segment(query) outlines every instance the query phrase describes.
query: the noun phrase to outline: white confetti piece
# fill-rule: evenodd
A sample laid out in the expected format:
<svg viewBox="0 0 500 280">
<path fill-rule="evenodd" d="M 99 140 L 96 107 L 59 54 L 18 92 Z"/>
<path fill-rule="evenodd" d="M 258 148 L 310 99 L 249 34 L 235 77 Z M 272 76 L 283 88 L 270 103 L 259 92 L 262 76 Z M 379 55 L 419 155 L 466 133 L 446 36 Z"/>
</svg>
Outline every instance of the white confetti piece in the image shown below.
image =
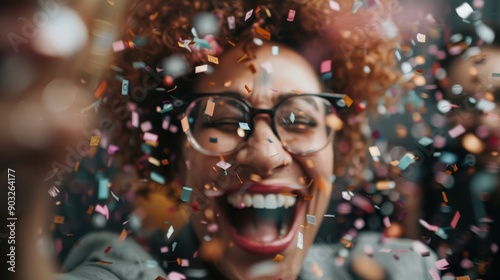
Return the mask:
<svg viewBox="0 0 500 280">
<path fill-rule="evenodd" d="M 166 235 L 168 239 L 169 239 L 174 232 L 174 230 L 173 226 L 170 226 L 168 230 Z"/>
<path fill-rule="evenodd" d="M 417 33 L 417 36 L 416 37 L 418 42 L 423 43 L 427 42 L 426 41 L 426 35 L 421 33 Z"/>
<path fill-rule="evenodd" d="M 297 246 L 299 249 L 303 249 L 303 234 L 302 232 L 298 232 Z"/>
<path fill-rule="evenodd" d="M 234 16 L 230 16 L 227 18 L 228 24 L 228 28 L 231 30 L 235 29 L 236 25 L 235 21 L 235 17 Z"/>
<path fill-rule="evenodd" d="M 456 8 L 456 11 L 459 16 L 463 19 L 465 19 L 469 17 L 473 12 L 473 9 L 468 3 L 464 2 L 463 4 Z"/>
<path fill-rule="evenodd" d="M 199 73 L 206 72 L 208 69 L 208 65 L 206 64 L 198 66 L 195 67 L 195 73 Z"/>
<path fill-rule="evenodd" d="M 246 21 L 251 17 L 253 13 L 253 9 L 252 9 L 246 13 L 244 21 Z"/>
<path fill-rule="evenodd" d="M 216 165 L 221 168 L 225 170 L 227 170 L 230 166 L 231 168 L 231 164 L 227 162 L 223 161 L 221 161 L 216 164 Z"/>
<path fill-rule="evenodd" d="M 316 217 L 313 215 L 307 214 L 306 217 L 307 223 L 310 224 L 316 225 Z"/>
</svg>

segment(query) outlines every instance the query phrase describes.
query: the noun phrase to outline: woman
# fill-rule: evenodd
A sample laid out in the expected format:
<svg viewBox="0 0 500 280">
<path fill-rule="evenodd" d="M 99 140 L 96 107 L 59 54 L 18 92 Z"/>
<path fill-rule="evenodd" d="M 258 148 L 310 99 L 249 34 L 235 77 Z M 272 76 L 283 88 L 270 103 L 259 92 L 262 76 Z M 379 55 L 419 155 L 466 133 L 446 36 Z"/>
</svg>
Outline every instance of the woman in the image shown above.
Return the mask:
<svg viewBox="0 0 500 280">
<path fill-rule="evenodd" d="M 366 136 L 362 134 L 364 102 L 371 108 L 397 80 L 394 55 L 398 37 L 388 16 L 398 11 L 393 4 L 367 3 L 348 1 L 231 2 L 215 3 L 181 1 L 174 4 L 158 1 L 132 3 L 127 32 L 136 48 L 124 52 L 119 66 L 130 86 L 119 91 L 140 106 L 127 106 L 133 111 L 128 126 L 139 130 L 145 155 L 139 159 L 139 167 L 150 179 L 181 197 L 186 226 L 165 221 L 167 228 L 157 242 L 150 242 L 150 251 L 156 261 L 128 238 L 99 233 L 86 236 L 65 260 L 63 279 L 100 278 L 153 279 L 159 276 L 174 279 L 314 279 L 323 277 L 334 279 L 397 279 L 429 279 L 433 257 L 423 244 L 363 233 L 358 238 L 353 231 L 338 245 L 313 246 L 313 241 L 326 213 L 336 176 L 350 176 L 353 183 L 362 178 L 361 173 L 365 160 Z M 121 110 L 120 101 L 110 94 L 106 101 L 115 113 Z M 149 91 L 145 99 L 139 95 L 141 82 Z M 138 37 L 148 39 L 142 47 Z M 133 66 L 145 70 L 139 73 Z M 163 75 L 164 86 L 159 85 Z"/>
</svg>

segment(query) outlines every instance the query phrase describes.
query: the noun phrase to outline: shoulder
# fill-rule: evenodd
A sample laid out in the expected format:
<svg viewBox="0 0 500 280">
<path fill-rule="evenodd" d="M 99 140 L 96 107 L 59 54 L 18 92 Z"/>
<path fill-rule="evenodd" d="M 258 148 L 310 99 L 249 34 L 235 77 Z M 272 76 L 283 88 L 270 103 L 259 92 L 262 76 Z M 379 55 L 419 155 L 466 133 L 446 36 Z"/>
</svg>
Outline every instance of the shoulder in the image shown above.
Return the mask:
<svg viewBox="0 0 500 280">
<path fill-rule="evenodd" d="M 345 244 L 326 244 L 316 243 L 311 247 L 303 264 L 301 275 L 301 279 L 315 279 L 320 275 L 326 279 L 335 279 L 342 280 L 357 279 L 353 276 L 361 273 L 374 274 L 378 271 L 386 278 L 393 279 L 432 279 L 428 269 L 434 268 L 434 263 L 437 259 L 435 253 L 427 246 L 421 242 L 416 240 L 393 238 L 386 238 L 378 233 L 360 233 L 355 239 L 347 241 Z"/>
<path fill-rule="evenodd" d="M 58 275 L 58 279 L 72 280 L 81 279 L 155 279 L 159 276 L 166 278 L 165 274 L 158 263 L 137 243 L 131 238 L 122 238 L 117 234 L 106 232 L 94 232 L 88 234 L 81 238 L 77 244 L 72 248 L 68 256 L 61 267 L 63 273 Z"/>
</svg>

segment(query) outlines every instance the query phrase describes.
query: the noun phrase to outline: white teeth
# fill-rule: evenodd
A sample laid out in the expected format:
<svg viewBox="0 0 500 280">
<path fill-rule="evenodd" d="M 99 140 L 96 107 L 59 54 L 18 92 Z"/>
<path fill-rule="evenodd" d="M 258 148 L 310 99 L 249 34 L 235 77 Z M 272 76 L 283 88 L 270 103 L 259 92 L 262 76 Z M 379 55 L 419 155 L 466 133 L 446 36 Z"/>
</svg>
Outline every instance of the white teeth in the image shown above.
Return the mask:
<svg viewBox="0 0 500 280">
<path fill-rule="evenodd" d="M 286 196 L 285 199 L 284 207 L 286 208 L 290 207 L 294 205 L 296 201 L 296 198 L 292 196 Z"/>
<path fill-rule="evenodd" d="M 285 202 L 285 196 L 281 195 L 278 194 L 277 197 L 277 201 L 278 207 L 283 207 Z"/>
<path fill-rule="evenodd" d="M 247 207 L 252 207 L 253 200 L 251 195 L 249 194 L 245 194 L 243 198 L 243 200 L 246 208 Z"/>
<path fill-rule="evenodd" d="M 264 196 L 261 194 L 255 194 L 253 197 L 253 207 L 257 209 L 261 209 L 265 208 L 265 203 Z"/>
<path fill-rule="evenodd" d="M 265 198 L 265 208 L 268 209 L 276 209 L 277 207 L 277 199 L 275 194 L 268 194 Z"/>
<path fill-rule="evenodd" d="M 282 207 L 288 208 L 294 206 L 296 202 L 296 197 L 286 195 L 276 194 L 253 194 L 247 193 L 243 194 L 239 193 L 235 193 L 227 196 L 227 202 L 231 205 L 236 208 L 241 208 L 243 205 L 247 208 L 252 207 L 258 209 L 274 209 Z"/>
</svg>

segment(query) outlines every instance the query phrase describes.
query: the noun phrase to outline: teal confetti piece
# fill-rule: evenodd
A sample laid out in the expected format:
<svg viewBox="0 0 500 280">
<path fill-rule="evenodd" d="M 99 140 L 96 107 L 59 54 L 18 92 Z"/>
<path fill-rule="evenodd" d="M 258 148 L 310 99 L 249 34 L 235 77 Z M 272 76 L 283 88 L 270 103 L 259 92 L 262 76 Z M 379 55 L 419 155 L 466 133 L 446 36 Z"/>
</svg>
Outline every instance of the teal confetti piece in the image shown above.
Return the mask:
<svg viewBox="0 0 500 280">
<path fill-rule="evenodd" d="M 107 199 L 109 196 L 109 191 L 108 187 L 109 179 L 105 178 L 101 178 L 100 177 L 99 182 L 98 199 Z"/>
<path fill-rule="evenodd" d="M 331 79 L 333 74 L 331 73 L 333 72 L 327 72 L 329 73 L 325 73 L 321 75 L 321 80 L 324 80 L 322 81 L 326 80 Z"/>
<path fill-rule="evenodd" d="M 121 94 L 125 96 L 128 95 L 129 85 L 129 81 L 125 79 L 123 80 L 122 81 L 122 85 Z"/>
<path fill-rule="evenodd" d="M 192 188 L 184 187 L 183 188 L 181 196 L 181 200 L 185 202 L 188 202 L 190 200 L 191 192 L 192 192 Z"/>
<path fill-rule="evenodd" d="M 422 145 L 423 146 L 428 146 L 428 145 L 433 143 L 433 140 L 431 138 L 427 137 L 422 137 L 422 138 L 418 140 L 418 144 Z"/>
<path fill-rule="evenodd" d="M 272 46 L 272 55 L 276 56 L 277 55 L 279 54 L 279 46 Z"/>
<path fill-rule="evenodd" d="M 210 137 L 209 140 L 210 143 L 217 143 L 217 138 L 213 137 Z"/>
<path fill-rule="evenodd" d="M 211 50 L 212 48 L 207 40 L 196 38 L 194 38 L 195 46 L 198 46 L 205 49 Z"/>
<path fill-rule="evenodd" d="M 250 128 L 248 124 L 249 123 L 239 122 L 239 127 L 244 130 L 250 130 Z"/>
<path fill-rule="evenodd" d="M 150 174 L 150 178 L 154 181 L 158 183 L 163 185 L 164 183 L 165 185 L 165 178 L 161 175 L 156 172 L 152 171 Z"/>
<path fill-rule="evenodd" d="M 405 155 L 400 161 L 398 164 L 398 168 L 401 170 L 406 170 L 409 166 L 411 164 L 415 162 L 414 158 L 410 155 L 409 154 L 405 154 Z"/>
<path fill-rule="evenodd" d="M 142 69 L 146 67 L 146 66 L 145 62 L 139 61 L 141 62 L 134 62 L 132 63 L 133 67 L 133 68 L 138 69 Z"/>
<path fill-rule="evenodd" d="M 293 122 L 294 124 L 295 118 L 295 116 L 293 112 L 291 112 L 289 118 L 292 124 Z"/>
</svg>

